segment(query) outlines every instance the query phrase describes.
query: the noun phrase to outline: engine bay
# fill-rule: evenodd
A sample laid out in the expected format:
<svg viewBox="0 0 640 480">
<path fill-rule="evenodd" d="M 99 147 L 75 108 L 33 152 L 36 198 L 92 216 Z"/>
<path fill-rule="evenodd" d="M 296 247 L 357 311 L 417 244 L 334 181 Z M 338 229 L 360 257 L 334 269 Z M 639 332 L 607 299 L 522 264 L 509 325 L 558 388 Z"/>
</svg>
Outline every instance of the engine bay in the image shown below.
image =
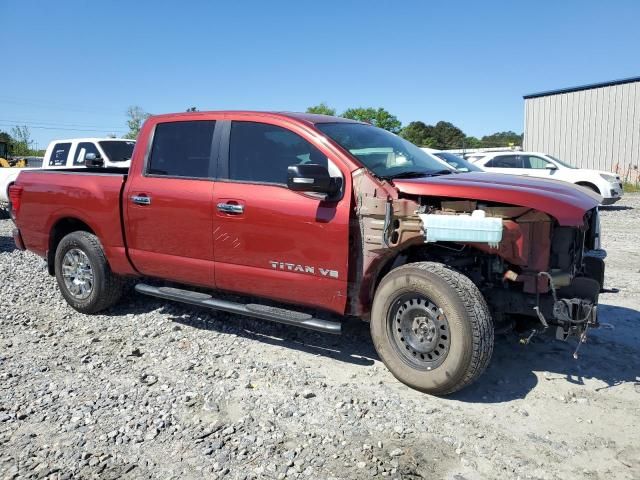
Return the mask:
<svg viewBox="0 0 640 480">
<path fill-rule="evenodd" d="M 359 245 L 363 252 L 360 263 L 351 274 L 351 283 L 359 292 L 359 297 L 352 296 L 352 311 L 362 314 L 380 278 L 393 268 L 409 262 L 430 261 L 442 263 L 465 274 L 477 285 L 487 300 L 497 326 L 515 315 L 530 317 L 539 324 L 536 333 L 555 325 L 557 338 L 564 339 L 570 336 L 582 337 L 588 328 L 597 326 L 597 304 L 604 277 L 604 251 L 599 248 L 599 223 L 597 207 L 587 211 L 581 227 L 560 226 L 552 216 L 533 208 L 464 199 L 431 197 L 395 198 L 383 196 L 375 189 L 371 194 L 358 196 L 357 217 L 353 220 L 351 240 Z"/>
</svg>

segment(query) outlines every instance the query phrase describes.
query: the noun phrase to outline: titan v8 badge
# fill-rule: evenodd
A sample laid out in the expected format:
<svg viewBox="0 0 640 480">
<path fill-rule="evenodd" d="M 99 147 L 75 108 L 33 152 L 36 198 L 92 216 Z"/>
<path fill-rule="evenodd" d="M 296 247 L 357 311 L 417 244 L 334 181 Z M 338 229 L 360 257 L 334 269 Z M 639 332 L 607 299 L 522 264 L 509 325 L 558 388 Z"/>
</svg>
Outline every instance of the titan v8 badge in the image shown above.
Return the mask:
<svg viewBox="0 0 640 480">
<path fill-rule="evenodd" d="M 330 269 L 321 268 L 317 268 L 312 266 L 274 261 L 269 261 L 270 266 L 271 265 L 272 269 L 279 270 L 318 275 L 331 278 L 338 278 L 338 271 Z"/>
</svg>

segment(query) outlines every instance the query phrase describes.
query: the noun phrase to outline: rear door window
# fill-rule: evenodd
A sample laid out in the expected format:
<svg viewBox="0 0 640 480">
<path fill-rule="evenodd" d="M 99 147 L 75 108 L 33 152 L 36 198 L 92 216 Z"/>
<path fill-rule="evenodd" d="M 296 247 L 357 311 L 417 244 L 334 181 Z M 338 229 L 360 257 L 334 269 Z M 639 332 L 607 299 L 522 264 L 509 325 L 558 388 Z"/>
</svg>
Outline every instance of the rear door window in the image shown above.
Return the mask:
<svg viewBox="0 0 640 480">
<path fill-rule="evenodd" d="M 67 143 L 59 143 L 55 144 L 52 150 L 48 165 L 51 166 L 65 166 L 66 164 L 70 149 L 71 149 L 71 142 Z"/>
<path fill-rule="evenodd" d="M 488 162 L 487 162 L 486 166 L 492 168 L 523 168 L 523 160 L 521 155 L 502 155 L 494 158 Z"/>
<path fill-rule="evenodd" d="M 160 123 L 155 128 L 152 147 L 147 168 L 147 174 L 154 175 L 172 177 L 205 178 L 211 177 L 210 169 L 212 164 L 211 158 L 213 135 L 215 127 L 215 121 L 197 120 L 199 121 L 170 122 Z"/>
<path fill-rule="evenodd" d="M 78 144 L 74 157 L 73 165 L 85 165 L 85 161 L 87 153 L 93 153 L 99 158 L 100 154 L 95 144 L 91 142 L 82 142 Z"/>
</svg>

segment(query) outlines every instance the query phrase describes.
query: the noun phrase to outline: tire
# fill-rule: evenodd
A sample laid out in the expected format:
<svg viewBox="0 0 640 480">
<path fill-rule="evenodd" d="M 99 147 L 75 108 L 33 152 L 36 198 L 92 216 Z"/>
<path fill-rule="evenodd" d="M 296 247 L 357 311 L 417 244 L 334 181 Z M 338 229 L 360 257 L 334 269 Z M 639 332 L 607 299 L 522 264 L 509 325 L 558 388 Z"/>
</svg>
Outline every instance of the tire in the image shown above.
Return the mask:
<svg viewBox="0 0 640 480">
<path fill-rule="evenodd" d="M 412 388 L 429 394 L 444 395 L 457 391 L 472 383 L 484 372 L 492 355 L 494 343 L 494 325 L 485 299 L 474 283 L 467 277 L 443 264 L 431 262 L 419 262 L 405 265 L 393 270 L 384 277 L 377 289 L 373 303 L 371 321 L 371 334 L 377 352 L 387 367 L 398 380 Z"/>
<path fill-rule="evenodd" d="M 79 312 L 87 314 L 97 313 L 114 305 L 121 297 L 124 283 L 122 278 L 112 273 L 105 256 L 101 245 L 97 237 L 91 233 L 83 231 L 76 231 L 65 236 L 59 243 L 56 250 L 54 267 L 56 279 L 63 296 L 69 305 Z M 80 273 L 69 264 L 75 258 L 80 258 L 84 260 L 77 263 L 84 266 Z M 65 277 L 64 273 L 74 270 L 75 277 Z M 76 287 L 76 279 L 78 284 L 83 284 L 84 288 Z M 86 280 L 91 276 L 91 281 Z M 72 283 L 71 288 L 68 283 Z"/>
</svg>

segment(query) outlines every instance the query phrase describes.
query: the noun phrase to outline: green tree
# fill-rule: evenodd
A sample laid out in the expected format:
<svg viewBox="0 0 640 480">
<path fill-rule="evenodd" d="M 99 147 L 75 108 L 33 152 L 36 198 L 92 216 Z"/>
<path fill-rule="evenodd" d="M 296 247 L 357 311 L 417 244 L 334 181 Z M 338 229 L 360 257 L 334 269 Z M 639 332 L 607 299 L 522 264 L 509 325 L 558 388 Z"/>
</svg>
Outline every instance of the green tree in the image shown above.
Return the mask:
<svg viewBox="0 0 640 480">
<path fill-rule="evenodd" d="M 482 145 L 481 140 L 473 136 L 466 136 L 464 140 L 464 148 L 480 148 Z"/>
<path fill-rule="evenodd" d="M 334 108 L 329 107 L 324 101 L 319 104 L 314 106 L 311 106 L 306 109 L 306 113 L 319 114 L 335 116 L 336 112 Z"/>
<path fill-rule="evenodd" d="M 414 144 L 421 147 L 427 147 L 434 148 L 436 143 L 433 132 L 434 126 L 428 125 L 421 121 L 413 121 L 400 130 L 400 136 Z"/>
<path fill-rule="evenodd" d="M 393 133 L 398 133 L 402 126 L 401 122 L 394 115 L 382 108 L 352 108 L 348 109 L 340 115 L 341 117 L 365 122 L 387 130 Z"/>
<path fill-rule="evenodd" d="M 14 126 L 11 131 L 11 137 L 13 137 L 12 152 L 13 156 L 27 156 L 31 154 L 31 146 L 33 142 L 31 138 L 30 129 L 26 126 Z"/>
<path fill-rule="evenodd" d="M 433 135 L 436 141 L 436 148 L 444 150 L 445 149 L 449 149 L 462 148 L 466 136 L 462 130 L 449 122 L 439 121 L 433 127 Z"/>
<path fill-rule="evenodd" d="M 523 138 L 523 134 L 518 134 L 512 131 L 506 131 L 502 132 L 499 132 L 489 135 L 482 137 L 481 142 L 481 147 L 505 147 L 514 145 L 518 146 L 522 145 Z"/>
<path fill-rule="evenodd" d="M 8 158 L 14 142 L 13 139 L 9 133 L 0 130 L 0 158 Z"/>
<path fill-rule="evenodd" d="M 124 135 L 124 138 L 132 139 L 136 139 L 137 137 L 143 122 L 151 115 L 144 111 L 141 107 L 137 106 L 130 106 L 127 111 L 127 118 L 128 116 L 127 124 L 129 129 L 128 133 Z"/>
</svg>

